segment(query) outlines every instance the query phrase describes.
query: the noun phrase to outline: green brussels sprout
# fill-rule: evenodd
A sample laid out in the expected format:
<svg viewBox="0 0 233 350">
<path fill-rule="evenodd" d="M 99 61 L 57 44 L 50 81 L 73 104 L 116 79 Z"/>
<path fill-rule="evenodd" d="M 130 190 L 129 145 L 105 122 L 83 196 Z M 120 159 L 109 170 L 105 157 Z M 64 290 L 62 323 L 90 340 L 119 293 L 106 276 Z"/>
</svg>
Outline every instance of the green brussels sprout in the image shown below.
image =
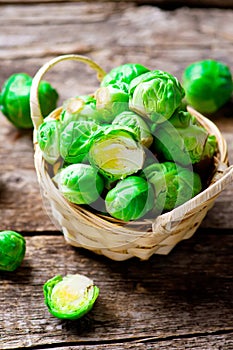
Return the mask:
<svg viewBox="0 0 233 350">
<path fill-rule="evenodd" d="M 97 298 L 99 294 L 99 288 L 94 285 L 93 281 L 85 276 L 78 274 L 73 275 L 69 274 L 64 277 L 58 275 L 50 279 L 44 284 L 43 289 L 45 303 L 48 308 L 49 312 L 54 316 L 60 319 L 65 319 L 74 320 L 80 318 L 86 314 L 92 309 Z"/>
<path fill-rule="evenodd" d="M 135 136 L 131 129 L 115 125 L 112 125 L 101 128 L 100 131 L 93 135 L 89 152 L 89 160 L 92 165 L 97 168 L 100 173 L 110 180 L 113 181 L 123 178 L 136 172 L 142 168 L 145 157 L 145 153 L 141 144 L 135 140 Z"/>
<path fill-rule="evenodd" d="M 107 212 L 112 216 L 116 218 L 127 222 L 128 221 L 139 219 L 149 212 L 153 208 L 154 202 L 154 192 L 151 185 L 146 180 L 141 177 L 137 176 L 130 176 L 120 181 L 110 190 L 109 190 L 107 194 L 105 199 L 106 207 Z"/>
<path fill-rule="evenodd" d="M 179 166 L 172 162 L 165 162 L 163 163 L 155 163 L 150 165 L 143 170 L 143 172 L 148 182 L 152 184 L 155 192 L 154 212 L 158 215 L 163 211 L 169 211 L 182 204 L 192 198 L 200 192 L 202 188 L 201 180 L 199 175 L 190 169 Z"/>
<path fill-rule="evenodd" d="M 18 268 L 21 264 L 24 258 L 26 249 L 26 242 L 23 236 L 18 233 L 14 231 L 9 231 L 5 230 L 7 231 L 0 231 L 0 270 L 9 271 L 13 271 Z"/>
<path fill-rule="evenodd" d="M 208 132 L 202 127 L 198 125 L 191 124 L 186 127 L 175 128 L 168 120 L 159 126 L 156 130 L 154 134 L 155 137 L 154 142 L 154 148 L 156 153 L 165 160 L 172 161 L 185 166 L 197 163 L 202 159 L 203 150 L 205 146 L 208 136 Z"/>
<path fill-rule="evenodd" d="M 64 102 L 60 118 L 61 124 L 67 126 L 70 122 L 83 120 L 84 121 L 93 121 L 97 123 L 100 121 L 101 117 L 100 113 L 97 111 L 96 106 L 96 101 L 94 97 L 92 96 L 87 95 L 83 95 L 83 96 L 72 97 Z"/>
<path fill-rule="evenodd" d="M 102 192 L 104 188 L 104 182 L 101 176 L 97 172 L 95 168 L 88 164 L 83 164 L 80 163 L 68 165 L 66 168 L 61 169 L 54 178 L 54 180 L 57 184 L 60 191 L 65 198 L 69 201 L 76 204 L 89 204 L 97 200 Z"/>
<path fill-rule="evenodd" d="M 48 163 L 53 164 L 57 161 L 60 156 L 60 123 L 59 121 L 54 119 L 55 120 L 45 118 L 44 122 L 39 126 L 37 133 L 37 138 L 38 144 L 42 152 L 43 156 L 43 157 Z"/>
<path fill-rule="evenodd" d="M 114 68 L 107 74 L 106 74 L 101 83 L 101 87 L 105 87 L 111 85 L 115 85 L 122 88 L 126 92 L 128 92 L 128 87 L 130 82 L 135 78 L 140 75 L 149 71 L 150 70 L 142 65 L 133 63 L 127 63 Z"/>
<path fill-rule="evenodd" d="M 129 98 L 128 93 L 127 93 L 123 90 L 119 88 L 110 85 L 106 87 L 100 87 L 100 88 L 96 90 L 95 94 L 97 111 L 101 114 L 101 118 L 103 122 L 111 123 L 115 116 L 122 112 L 123 111 L 128 110 L 128 104 Z"/>
<path fill-rule="evenodd" d="M 137 113 L 142 116 L 147 117 L 154 122 L 161 123 L 170 118 L 175 111 L 181 104 L 182 100 L 184 96 L 184 91 L 182 87 L 177 78 L 170 74 L 166 72 L 159 70 L 155 70 L 147 73 L 143 74 L 131 81 L 129 88 L 129 108 Z"/>
<path fill-rule="evenodd" d="M 189 126 L 190 125 L 199 124 L 196 118 L 196 117 L 191 114 L 186 110 L 179 110 L 179 109 L 171 116 L 173 117 L 169 118 L 169 122 L 176 128 L 185 128 Z"/>
<path fill-rule="evenodd" d="M 182 84 L 185 90 L 186 98 L 187 102 L 191 105 L 196 109 L 202 113 L 212 113 L 216 111 L 228 101 L 232 95 L 233 87 L 232 75 L 228 66 L 221 62 L 210 59 L 199 61 L 191 64 L 185 68 L 182 77 Z"/>
<path fill-rule="evenodd" d="M 7 79 L 3 85 L 1 94 L 0 95 L 0 108 L 2 112 L 12 124 L 18 128 L 32 128 L 33 124 L 32 123 L 30 111 L 30 91 L 32 83 L 32 77 L 25 73 L 17 73 L 12 75 Z M 45 117 L 53 110 L 56 108 L 58 97 L 58 93 L 49 83 L 45 81 L 41 81 L 39 85 L 39 104 L 40 102 L 42 116 Z"/>
<path fill-rule="evenodd" d="M 153 141 L 153 137 L 150 131 L 150 129 L 146 123 L 140 116 L 135 113 L 131 111 L 124 111 L 115 117 L 112 123 L 112 125 L 119 125 L 126 126 L 135 130 L 135 133 L 138 134 L 138 138 L 141 144 L 148 148 L 150 147 Z"/>
<path fill-rule="evenodd" d="M 93 121 L 88 121 L 80 120 L 78 121 L 74 121 L 69 123 L 66 127 L 61 133 L 60 140 L 60 152 L 63 159 L 68 163 L 77 163 L 81 162 L 85 160 L 88 154 L 90 146 L 90 142 L 89 142 L 91 135 L 101 127 Z"/>
</svg>

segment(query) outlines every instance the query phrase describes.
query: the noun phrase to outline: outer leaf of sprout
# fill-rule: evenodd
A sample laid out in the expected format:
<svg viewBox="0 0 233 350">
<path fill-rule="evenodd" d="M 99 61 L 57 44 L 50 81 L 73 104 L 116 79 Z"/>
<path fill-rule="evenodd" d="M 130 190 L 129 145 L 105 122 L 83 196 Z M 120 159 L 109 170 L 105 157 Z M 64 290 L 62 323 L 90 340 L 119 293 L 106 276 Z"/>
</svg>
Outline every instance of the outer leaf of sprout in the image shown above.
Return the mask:
<svg viewBox="0 0 233 350">
<path fill-rule="evenodd" d="M 137 134 L 138 132 L 138 138 L 141 144 L 148 148 L 150 147 L 153 141 L 153 137 L 148 126 L 144 120 L 138 115 L 135 113 L 131 111 L 125 111 L 116 116 L 112 123 L 114 125 L 119 125 L 126 126 L 133 129 Z"/>
<path fill-rule="evenodd" d="M 147 117 L 151 120 L 156 123 L 161 123 L 170 118 L 175 111 L 181 104 L 181 102 L 184 96 L 184 91 L 182 87 L 176 78 L 172 75 L 166 72 L 159 70 L 156 70 L 143 74 L 131 81 L 129 88 L 129 93 L 130 97 L 129 104 L 129 108 L 142 116 Z"/>
<path fill-rule="evenodd" d="M 123 178 L 136 172 L 142 168 L 144 162 L 145 156 L 144 150 L 140 143 L 135 140 L 135 136 L 130 128 L 123 127 L 115 125 L 111 125 L 101 129 L 100 131 L 93 135 L 89 152 L 89 160 L 92 165 L 97 168 L 100 173 L 110 180 L 113 181 Z"/>
<path fill-rule="evenodd" d="M 60 151 L 61 155 L 65 162 L 72 163 L 78 163 L 83 161 L 87 156 L 89 151 L 90 145 L 89 140 L 93 133 L 97 131 L 99 127 L 99 125 L 92 121 L 77 120 L 77 121 L 70 122 L 62 132 L 60 138 Z"/>
<path fill-rule="evenodd" d="M 26 249 L 26 242 L 23 236 L 18 233 L 14 231 L 1 231 L 0 234 L 0 270 L 9 271 L 13 271 L 20 266 L 24 258 Z"/>
<path fill-rule="evenodd" d="M 37 138 L 39 146 L 43 154 L 44 159 L 48 162 L 48 163 L 53 164 L 56 162 L 60 155 L 60 122 L 57 120 L 49 120 L 44 119 L 46 120 L 39 126 L 37 134 Z"/>
<path fill-rule="evenodd" d="M 61 170 L 56 176 L 54 180 L 57 184 L 60 191 L 65 198 L 71 202 L 77 204 L 89 204 L 97 200 L 103 190 L 104 186 L 104 182 L 102 178 L 92 166 L 87 164 L 82 164 L 73 164 L 69 165 Z"/>
<path fill-rule="evenodd" d="M 182 83 L 185 90 L 186 98 L 187 102 L 191 105 L 196 109 L 202 113 L 212 113 L 216 111 L 227 102 L 230 98 L 232 94 L 233 90 L 233 86 L 232 75 L 230 70 L 228 66 L 221 62 L 214 60 L 207 59 L 209 60 L 204 60 L 193 63 L 186 67 L 183 73 L 182 79 Z"/>
<path fill-rule="evenodd" d="M 79 274 L 73 275 L 68 275 L 64 277 L 58 275 L 49 280 L 44 284 L 43 288 L 45 303 L 47 306 L 50 313 L 54 316 L 61 319 L 67 319 L 74 320 L 79 318 L 83 316 L 91 310 L 99 294 L 99 288 L 93 284 L 93 281 L 86 277 Z"/>
<path fill-rule="evenodd" d="M 105 199 L 107 212 L 112 216 L 118 219 L 125 221 L 135 220 L 143 216 L 151 210 L 154 204 L 154 192 L 150 184 L 146 180 L 141 177 L 137 176 L 130 176 L 125 179 L 119 181 L 114 188 L 110 190 L 107 194 Z"/>
</svg>

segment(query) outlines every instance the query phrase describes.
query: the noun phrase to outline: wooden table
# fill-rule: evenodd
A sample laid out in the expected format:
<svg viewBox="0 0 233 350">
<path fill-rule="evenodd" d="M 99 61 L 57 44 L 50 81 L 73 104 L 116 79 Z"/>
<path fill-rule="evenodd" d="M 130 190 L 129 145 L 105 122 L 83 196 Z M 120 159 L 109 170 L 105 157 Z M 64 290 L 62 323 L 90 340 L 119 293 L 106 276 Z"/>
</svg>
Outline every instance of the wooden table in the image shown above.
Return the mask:
<svg viewBox="0 0 233 350">
<path fill-rule="evenodd" d="M 155 255 L 145 262 L 135 258 L 124 262 L 116 262 L 82 249 L 75 248 L 67 244 L 44 210 L 34 168 L 33 155 L 32 132 L 19 132 L 0 114 L 0 230 L 10 229 L 18 231 L 26 237 L 27 249 L 23 263 L 14 273 L 0 272 L 0 349 L 134 349 L 172 349 L 227 350 L 233 349 L 233 292 L 232 273 L 233 259 L 232 255 L 233 241 L 233 186 L 228 186 L 220 196 L 192 239 L 180 242 L 168 256 Z M 208 58 L 220 59 L 233 69 L 233 20 L 232 1 L 212 1 L 218 8 L 192 8 L 186 7 L 167 10 L 150 5 L 116 2 L 109 3 L 95 2 L 23 2 L 14 1 L 9 3 L 0 0 L 0 84 L 13 73 L 24 71 L 34 76 L 40 66 L 51 58 L 61 54 L 70 53 L 84 54 L 95 60 L 106 70 L 130 61 L 144 64 L 150 68 L 167 70 L 180 79 L 183 69 L 193 61 Z M 44 304 L 42 289 L 44 282 L 57 274 L 65 275 L 69 273 L 81 273 L 93 279 L 100 289 L 100 295 L 92 311 L 78 321 L 62 321 L 51 316 Z M 97 82 L 92 73 L 73 62 L 61 64 L 45 77 L 59 90 L 60 101 L 77 94 L 93 92 Z M 233 102 L 229 102 L 213 118 L 228 142 L 230 163 L 233 163 Z M 220 9 L 221 4 L 228 7 Z M 159 2 L 166 6 L 166 1 Z"/>
</svg>

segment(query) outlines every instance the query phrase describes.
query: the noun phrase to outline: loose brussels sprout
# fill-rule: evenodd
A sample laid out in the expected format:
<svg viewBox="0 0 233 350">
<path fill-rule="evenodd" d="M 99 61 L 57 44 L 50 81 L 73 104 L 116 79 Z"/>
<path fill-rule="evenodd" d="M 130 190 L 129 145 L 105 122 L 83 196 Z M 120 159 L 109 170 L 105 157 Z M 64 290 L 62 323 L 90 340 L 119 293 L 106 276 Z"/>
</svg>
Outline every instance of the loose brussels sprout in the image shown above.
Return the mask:
<svg viewBox="0 0 233 350">
<path fill-rule="evenodd" d="M 0 108 L 2 112 L 12 124 L 18 128 L 32 128 L 33 124 L 32 123 L 30 112 L 30 91 L 32 83 L 32 77 L 25 73 L 17 73 L 12 75 L 7 79 L 3 85 L 2 90 L 0 97 Z M 45 117 L 53 110 L 56 108 L 58 97 L 58 93 L 49 83 L 45 81 L 41 81 L 39 85 L 39 104 L 40 102 L 42 116 Z"/>
<path fill-rule="evenodd" d="M 26 242 L 23 236 L 18 233 L 14 231 L 9 231 L 5 230 L 7 231 L 1 231 L 0 234 L 0 270 L 9 271 L 13 271 L 20 266 L 24 258 L 26 249 Z"/>
<path fill-rule="evenodd" d="M 111 85 L 120 87 L 127 92 L 128 92 L 128 87 L 130 82 L 135 78 L 140 75 L 149 71 L 150 70 L 142 65 L 133 63 L 127 63 L 114 68 L 107 74 L 106 74 L 101 83 L 101 86 L 104 87 Z"/>
<path fill-rule="evenodd" d="M 92 96 L 86 95 L 82 95 L 84 96 L 73 97 L 67 100 L 63 103 L 63 107 L 60 118 L 61 123 L 66 126 L 67 125 L 72 121 L 78 121 L 82 120 L 87 121 L 94 121 L 98 123 L 100 121 L 101 117 L 99 112 L 97 111 L 96 106 L 96 101 L 94 97 Z"/>
<path fill-rule="evenodd" d="M 154 210 L 157 215 L 161 214 L 162 211 L 167 211 L 171 210 L 187 201 L 192 198 L 200 192 L 202 188 L 201 180 L 198 174 L 187 168 L 184 168 L 172 162 L 166 162 L 162 163 L 155 163 L 150 165 L 143 170 L 143 172 L 147 180 L 152 184 L 155 191 L 155 197 Z"/>
<path fill-rule="evenodd" d="M 143 148 L 140 143 L 135 140 L 135 136 L 129 128 L 119 126 L 115 125 L 111 125 L 101 129 L 100 131 L 93 135 L 89 152 L 89 162 L 98 169 L 100 173 L 112 181 L 124 178 L 128 175 L 135 173 L 142 168 L 144 162 L 145 154 Z"/>
<path fill-rule="evenodd" d="M 50 120 L 45 118 L 44 122 L 39 126 L 37 134 L 37 138 L 38 144 L 42 152 L 44 158 L 48 163 L 53 164 L 57 161 L 60 156 L 60 122 L 57 120 Z"/>
<path fill-rule="evenodd" d="M 82 164 L 73 164 L 69 165 L 65 168 L 61 169 L 59 173 L 55 176 L 54 180 L 57 184 L 60 191 L 65 198 L 71 202 L 77 204 L 89 204 L 97 200 L 103 190 L 104 186 L 104 182 L 101 176 L 97 173 L 96 169 L 91 166 L 87 164 Z"/>
<path fill-rule="evenodd" d="M 156 130 L 154 134 L 155 138 L 154 143 L 154 148 L 156 153 L 166 160 L 173 161 L 176 163 L 187 166 L 188 165 L 198 163 L 202 158 L 203 150 L 205 146 L 208 136 L 208 132 L 202 127 L 198 125 L 191 124 L 186 127 L 176 128 L 168 121 L 160 125 Z"/>
<path fill-rule="evenodd" d="M 144 120 L 138 115 L 135 113 L 131 111 L 124 111 L 115 117 L 112 123 L 114 125 L 119 125 L 126 126 L 133 129 L 138 135 L 138 138 L 141 144 L 148 148 L 150 147 L 153 141 L 153 137 L 148 126 Z"/>
<path fill-rule="evenodd" d="M 123 111 L 128 110 L 128 102 L 129 98 L 128 93 L 127 93 L 123 90 L 110 85 L 106 87 L 100 87 L 95 93 L 96 103 L 96 107 L 98 111 L 101 115 L 101 118 L 103 122 L 111 123 L 115 116 L 122 112 Z"/>
<path fill-rule="evenodd" d="M 131 81 L 129 88 L 129 93 L 130 97 L 129 102 L 129 108 L 139 114 L 150 119 L 154 122 L 159 123 L 164 122 L 165 120 L 170 118 L 175 111 L 181 104 L 182 99 L 184 96 L 184 91 L 181 85 L 177 79 L 172 75 L 166 72 L 159 70 L 155 70 L 147 73 L 143 74 Z"/>
<path fill-rule="evenodd" d="M 205 113 L 212 113 L 216 111 L 227 102 L 230 98 L 232 94 L 233 89 L 233 85 L 232 76 L 229 67 L 223 63 L 215 60 L 209 59 L 195 62 L 186 67 L 183 73 L 182 80 L 182 84 L 185 90 L 186 98 L 187 102 L 200 112 Z"/>
<path fill-rule="evenodd" d="M 154 204 L 154 192 L 151 185 L 147 181 L 141 177 L 137 176 L 131 176 L 119 181 L 107 194 L 105 200 L 107 212 L 112 216 L 118 219 L 125 221 L 129 221 L 138 219 L 142 217 L 151 210 Z"/>
<path fill-rule="evenodd" d="M 82 275 L 78 274 L 70 275 L 70 274 L 64 277 L 58 275 L 49 280 L 44 284 L 43 288 L 45 303 L 48 308 L 49 312 L 54 316 L 61 319 L 67 319 L 74 320 L 82 317 L 91 310 L 99 294 L 99 288 L 95 286 L 92 280 Z"/>
<path fill-rule="evenodd" d="M 78 163 L 84 161 L 88 154 L 90 146 L 90 141 L 89 143 L 90 138 L 95 131 L 97 131 L 100 126 L 92 121 L 87 121 L 82 120 L 70 122 L 62 132 L 60 138 L 60 152 L 63 159 L 68 163 Z"/>
</svg>

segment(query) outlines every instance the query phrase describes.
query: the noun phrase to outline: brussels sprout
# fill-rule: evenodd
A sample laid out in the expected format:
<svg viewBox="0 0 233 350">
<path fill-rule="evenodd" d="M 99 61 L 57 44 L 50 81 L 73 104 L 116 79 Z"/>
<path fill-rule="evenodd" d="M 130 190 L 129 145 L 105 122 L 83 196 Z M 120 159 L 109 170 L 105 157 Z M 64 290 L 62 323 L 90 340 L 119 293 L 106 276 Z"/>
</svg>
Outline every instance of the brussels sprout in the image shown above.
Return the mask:
<svg viewBox="0 0 233 350">
<path fill-rule="evenodd" d="M 45 118 L 44 122 L 39 126 L 37 134 L 37 138 L 38 144 L 42 152 L 44 158 L 48 163 L 53 164 L 57 161 L 60 156 L 60 124 L 58 120 L 45 120 L 48 118 Z"/>
<path fill-rule="evenodd" d="M 186 127 L 176 128 L 168 121 L 160 125 L 160 126 L 155 132 L 154 148 L 156 153 L 166 160 L 173 161 L 182 165 L 188 165 L 197 163 L 201 160 L 203 151 L 208 137 L 208 132 L 202 127 L 198 125 L 191 124 Z"/>
<path fill-rule="evenodd" d="M 61 169 L 54 179 L 57 184 L 60 191 L 65 198 L 71 202 L 77 204 L 89 204 L 97 200 L 103 190 L 104 186 L 104 182 L 102 178 L 92 166 L 87 164 L 82 164 L 73 164 L 69 165 L 65 168 Z"/>
<path fill-rule="evenodd" d="M 18 233 L 14 231 L 9 231 L 5 230 L 7 231 L 1 231 L 0 234 L 0 270 L 9 271 L 13 271 L 20 266 L 24 258 L 26 249 L 26 242 L 23 236 Z"/>
<path fill-rule="evenodd" d="M 129 108 L 139 114 L 150 119 L 154 122 L 159 123 L 164 122 L 165 120 L 170 118 L 177 108 L 181 105 L 182 99 L 184 96 L 184 91 L 181 85 L 177 79 L 172 75 L 166 72 L 159 70 L 155 70 L 147 73 L 143 74 L 131 81 L 129 88 L 129 93 L 130 97 L 129 102 Z"/>
<path fill-rule="evenodd" d="M 186 110 L 179 110 L 179 109 L 171 116 L 173 117 L 169 118 L 169 122 L 176 128 L 185 128 L 189 126 L 190 125 L 198 124 L 196 117 L 191 114 Z"/>
<path fill-rule="evenodd" d="M 118 219 L 125 221 L 136 220 L 143 216 L 147 213 L 153 208 L 154 202 L 154 192 L 151 185 L 147 181 L 141 177 L 137 176 L 131 176 L 119 181 L 107 194 L 105 200 L 107 212 L 112 216 Z"/>
<path fill-rule="evenodd" d="M 73 275 L 69 274 L 64 277 L 58 275 L 49 280 L 44 284 L 43 288 L 45 303 L 48 308 L 49 312 L 54 316 L 61 319 L 67 319 L 74 320 L 82 317 L 91 310 L 99 294 L 99 288 L 94 285 L 93 281 L 85 276 L 78 274 Z"/>
<path fill-rule="evenodd" d="M 135 173 L 142 168 L 145 158 L 145 154 L 142 146 L 135 139 L 135 135 L 124 127 L 113 125 L 101 129 L 100 131 L 93 135 L 89 152 L 89 162 L 98 169 L 100 173 L 112 181 L 124 178 L 128 175 Z"/>
<path fill-rule="evenodd" d="M 99 122 L 101 117 L 99 112 L 97 111 L 96 106 L 96 101 L 94 97 L 92 96 L 86 95 L 82 95 L 84 96 L 73 97 L 67 100 L 63 103 L 63 107 L 60 118 L 61 123 L 66 126 L 67 125 L 72 121 L 78 121 L 82 120 L 87 121 L 94 121 L 98 123 Z"/>
<path fill-rule="evenodd" d="M 122 88 L 126 92 L 128 92 L 128 87 L 130 82 L 135 78 L 140 75 L 149 71 L 150 70 L 142 65 L 133 63 L 127 63 L 114 68 L 107 74 L 106 74 L 101 83 L 101 86 L 104 87 L 111 85 L 115 85 Z"/>
<path fill-rule="evenodd" d="M 152 184 L 155 191 L 155 198 L 154 211 L 159 215 L 163 210 L 167 211 L 171 210 L 180 205 L 184 203 L 196 195 L 201 191 L 202 187 L 201 179 L 197 173 L 195 173 L 190 169 L 181 167 L 172 162 L 165 162 L 163 163 L 155 163 L 150 165 L 143 170 L 143 172 L 147 180 Z"/>
<path fill-rule="evenodd" d="M 128 102 L 129 98 L 128 93 L 121 89 L 114 87 L 110 85 L 110 86 L 105 87 L 101 87 L 95 92 L 96 102 L 96 107 L 98 111 L 101 115 L 101 118 L 103 122 L 111 123 L 115 116 L 123 111 L 128 110 Z"/>
<path fill-rule="evenodd" d="M 116 116 L 112 123 L 114 125 L 119 125 L 126 126 L 133 129 L 138 136 L 138 138 L 141 144 L 148 148 L 150 147 L 153 141 L 153 136 L 152 136 L 149 128 L 145 121 L 138 115 L 135 113 L 131 111 L 125 111 Z"/>
<path fill-rule="evenodd" d="M 232 76 L 229 67 L 223 63 L 215 60 L 209 59 L 195 62 L 186 67 L 183 73 L 182 79 L 182 83 L 185 90 L 186 98 L 187 102 L 199 111 L 203 113 L 212 113 L 216 111 L 227 102 L 230 98 L 232 94 L 233 89 L 233 85 Z"/>
<path fill-rule="evenodd" d="M 18 128 L 32 128 L 33 124 L 32 123 L 30 112 L 30 91 L 32 83 L 32 77 L 25 73 L 17 73 L 12 75 L 7 79 L 3 85 L 2 90 L 0 97 L 0 108 L 2 112 L 12 124 Z M 39 85 L 39 104 L 40 102 L 42 116 L 45 117 L 53 110 L 56 108 L 58 97 L 58 93 L 49 83 L 45 81 L 41 81 Z"/>
<path fill-rule="evenodd" d="M 90 141 L 89 143 L 90 138 L 95 131 L 97 131 L 100 126 L 92 121 L 87 121 L 82 120 L 70 122 L 62 132 L 60 138 L 60 151 L 61 155 L 65 162 L 72 163 L 77 163 L 81 162 L 85 159 L 88 154 L 90 146 Z"/>
</svg>

